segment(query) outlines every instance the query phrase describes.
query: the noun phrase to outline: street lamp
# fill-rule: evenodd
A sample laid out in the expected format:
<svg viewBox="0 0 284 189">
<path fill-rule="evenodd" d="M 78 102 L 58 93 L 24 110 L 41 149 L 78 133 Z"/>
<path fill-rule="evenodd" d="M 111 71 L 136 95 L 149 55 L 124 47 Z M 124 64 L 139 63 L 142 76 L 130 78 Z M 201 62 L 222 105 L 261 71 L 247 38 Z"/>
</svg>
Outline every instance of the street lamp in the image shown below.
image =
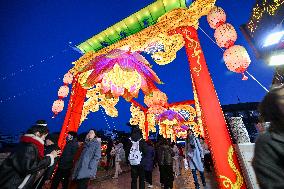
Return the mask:
<svg viewBox="0 0 284 189">
<path fill-rule="evenodd" d="M 271 54 L 270 58 L 269 56 L 268 64 L 272 66 L 277 66 L 284 65 L 284 50 L 280 51 L 276 51 L 275 53 Z"/>
<path fill-rule="evenodd" d="M 268 36 L 265 40 L 264 45 L 263 43 L 263 47 L 267 47 L 273 45 L 274 45 L 280 42 L 284 35 L 284 30 L 276 32 L 274 32 L 268 35 Z"/>
</svg>

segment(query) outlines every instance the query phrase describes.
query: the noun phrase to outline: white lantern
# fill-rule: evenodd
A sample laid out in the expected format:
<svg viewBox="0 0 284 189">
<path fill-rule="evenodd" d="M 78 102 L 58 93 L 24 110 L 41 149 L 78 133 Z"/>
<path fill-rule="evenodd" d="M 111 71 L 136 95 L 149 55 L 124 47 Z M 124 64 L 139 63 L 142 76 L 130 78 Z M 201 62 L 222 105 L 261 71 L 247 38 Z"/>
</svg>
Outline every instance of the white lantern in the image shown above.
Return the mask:
<svg viewBox="0 0 284 189">
<path fill-rule="evenodd" d="M 226 16 L 225 11 L 220 7 L 215 7 L 217 6 L 213 7 L 207 16 L 207 20 L 211 28 L 215 29 L 219 26 L 225 23 L 226 21 Z"/>
<path fill-rule="evenodd" d="M 236 31 L 232 25 L 228 23 L 227 23 L 220 25 L 215 31 L 214 36 L 216 40 L 218 46 L 222 48 L 224 48 L 222 47 L 228 48 L 234 45 L 234 44 L 237 39 L 237 35 Z"/>
<path fill-rule="evenodd" d="M 246 80 L 247 78 L 244 74 L 244 73 L 248 67 L 251 61 L 249 56 L 246 50 L 243 46 L 238 45 L 234 45 L 225 51 L 223 57 L 225 63 L 227 67 L 230 71 L 238 73 L 242 73 L 244 77 L 243 76 L 243 80 Z"/>
<path fill-rule="evenodd" d="M 69 92 L 69 87 L 66 85 L 62 86 L 61 86 L 58 91 L 58 97 L 60 98 L 64 98 L 68 96 Z"/>
<path fill-rule="evenodd" d="M 68 72 L 68 73 L 65 74 L 63 80 L 64 84 L 71 84 L 73 80 L 73 75 L 72 74 Z"/>
<path fill-rule="evenodd" d="M 52 112 L 56 115 L 63 110 L 64 106 L 64 101 L 60 99 L 55 101 L 54 102 L 52 106 Z"/>
</svg>

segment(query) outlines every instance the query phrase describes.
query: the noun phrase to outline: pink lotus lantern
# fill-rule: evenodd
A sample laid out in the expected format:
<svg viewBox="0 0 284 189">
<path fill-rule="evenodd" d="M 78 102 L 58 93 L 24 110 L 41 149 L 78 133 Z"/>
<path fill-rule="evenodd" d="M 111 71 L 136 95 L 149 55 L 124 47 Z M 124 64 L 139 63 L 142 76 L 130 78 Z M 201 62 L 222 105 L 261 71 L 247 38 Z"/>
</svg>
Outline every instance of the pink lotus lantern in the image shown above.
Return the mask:
<svg viewBox="0 0 284 189">
<path fill-rule="evenodd" d="M 69 93 L 69 87 L 65 85 L 63 86 L 61 86 L 58 91 L 58 97 L 61 99 L 67 97 Z"/>
<path fill-rule="evenodd" d="M 220 7 L 214 7 L 214 9 L 213 7 L 207 16 L 207 20 L 209 24 L 212 29 L 215 29 L 226 22 L 226 15 L 224 10 Z"/>
<path fill-rule="evenodd" d="M 237 39 L 237 35 L 236 31 L 232 25 L 228 23 L 227 23 L 220 25 L 215 31 L 214 36 L 216 40 L 218 46 L 222 48 L 224 48 L 222 47 L 228 48 L 234 45 L 234 44 Z"/>
<path fill-rule="evenodd" d="M 244 73 L 248 67 L 251 61 L 249 56 L 246 50 L 243 46 L 237 45 L 235 45 L 231 47 L 224 52 L 223 58 L 227 67 L 230 71 L 243 74 L 243 76 L 242 80 L 246 80 L 248 79 L 247 76 L 244 75 Z"/>
<path fill-rule="evenodd" d="M 65 85 L 70 84 L 72 83 L 73 79 L 73 75 L 72 74 L 68 72 L 68 73 L 65 74 L 63 80 L 63 81 Z"/>
<path fill-rule="evenodd" d="M 55 100 L 52 106 L 52 112 L 56 115 L 63 110 L 64 106 L 64 101 L 60 99 L 59 100 Z"/>
</svg>

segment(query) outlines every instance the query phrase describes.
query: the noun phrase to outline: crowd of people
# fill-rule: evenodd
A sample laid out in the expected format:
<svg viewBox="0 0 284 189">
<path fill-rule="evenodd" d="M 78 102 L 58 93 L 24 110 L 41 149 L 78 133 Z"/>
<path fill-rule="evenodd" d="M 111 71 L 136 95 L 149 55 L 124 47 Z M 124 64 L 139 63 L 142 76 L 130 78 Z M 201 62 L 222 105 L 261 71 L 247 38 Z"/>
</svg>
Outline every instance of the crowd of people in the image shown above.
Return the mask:
<svg viewBox="0 0 284 189">
<path fill-rule="evenodd" d="M 47 125 L 44 120 L 39 120 L 21 138 L 19 144 L 6 160 L 0 166 L 0 186 L 4 189 L 27 189 L 31 188 L 40 189 L 47 186 L 51 189 L 57 189 L 61 183 L 62 189 L 74 188 L 81 189 L 87 189 L 90 180 L 96 179 L 97 169 L 101 159 L 101 139 L 96 136 L 96 132 L 93 128 L 89 131 L 85 138 L 79 138 L 76 132 L 68 132 L 65 145 L 61 152 L 57 143 L 58 135 L 49 133 Z M 185 146 L 176 144 L 162 137 L 157 141 L 153 143 L 151 140 L 145 141 L 142 136 L 142 132 L 137 126 L 133 126 L 131 133 L 130 138 L 126 140 L 109 140 L 107 145 L 106 154 L 106 170 L 114 168 L 114 174 L 113 179 L 117 179 L 122 172 L 121 162 L 131 167 L 131 189 L 140 188 L 153 188 L 152 173 L 155 168 L 159 168 L 161 187 L 168 189 L 173 188 L 173 183 L 174 179 L 181 175 L 181 171 L 185 159 L 188 163 L 189 167 L 192 171 L 196 188 L 199 188 L 199 183 L 196 174 L 196 170 L 200 172 L 202 183 L 205 187 L 206 183 L 203 174 L 204 171 L 203 166 L 204 158 L 203 147 L 197 138 L 189 131 L 187 140 Z"/>
</svg>

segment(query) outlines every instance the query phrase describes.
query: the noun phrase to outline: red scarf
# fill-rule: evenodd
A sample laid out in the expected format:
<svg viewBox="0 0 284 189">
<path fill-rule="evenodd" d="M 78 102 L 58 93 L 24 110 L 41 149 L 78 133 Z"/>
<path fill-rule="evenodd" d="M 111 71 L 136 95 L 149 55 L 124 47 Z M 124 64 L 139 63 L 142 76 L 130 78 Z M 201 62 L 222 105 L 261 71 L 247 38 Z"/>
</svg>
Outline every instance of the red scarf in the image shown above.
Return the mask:
<svg viewBox="0 0 284 189">
<path fill-rule="evenodd" d="M 22 136 L 20 140 L 21 142 L 26 143 L 31 143 L 35 145 L 37 147 L 38 153 L 39 158 L 42 159 L 44 156 L 44 144 L 43 144 L 35 138 L 34 138 L 30 136 Z"/>
</svg>

